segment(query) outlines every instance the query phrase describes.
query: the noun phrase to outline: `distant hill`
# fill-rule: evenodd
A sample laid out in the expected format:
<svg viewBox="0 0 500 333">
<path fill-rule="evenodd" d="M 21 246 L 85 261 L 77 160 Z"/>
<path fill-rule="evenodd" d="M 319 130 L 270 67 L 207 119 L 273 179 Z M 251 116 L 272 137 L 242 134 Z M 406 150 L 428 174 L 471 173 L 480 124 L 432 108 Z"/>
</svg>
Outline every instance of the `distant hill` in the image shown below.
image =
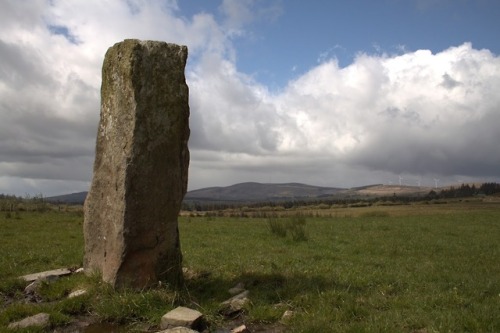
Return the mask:
<svg viewBox="0 0 500 333">
<path fill-rule="evenodd" d="M 329 187 L 322 187 L 296 183 L 276 184 L 265 184 L 253 182 L 247 182 L 224 187 L 211 187 L 188 191 L 185 197 L 185 201 L 227 201 L 238 202 L 261 201 L 277 201 L 298 198 L 315 198 L 333 195 L 345 189 Z M 80 192 L 64 195 L 54 196 L 45 198 L 48 202 L 73 204 L 83 204 L 88 192 Z"/>
<path fill-rule="evenodd" d="M 74 193 L 63 195 L 48 197 L 45 198 L 46 201 L 55 203 L 74 204 L 83 204 L 87 195 L 88 192 L 77 192 L 79 193 Z"/>
<path fill-rule="evenodd" d="M 272 184 L 266 183 L 246 182 L 224 187 L 214 187 L 206 188 L 190 191 L 185 196 L 185 201 L 235 201 L 239 202 L 258 201 L 277 201 L 301 198 L 316 198 L 333 195 L 345 189 L 340 188 L 315 186 L 297 183 Z"/>
<path fill-rule="evenodd" d="M 399 195 L 423 195 L 429 192 L 433 188 L 427 187 L 401 186 L 376 184 L 348 189 L 332 187 L 326 187 L 316 186 L 298 183 L 286 183 L 280 184 L 249 182 L 246 182 L 224 187 L 211 187 L 188 191 L 184 199 L 185 202 L 249 202 L 278 201 L 318 199 L 349 197 L 372 197 L 389 196 L 394 194 Z M 69 194 L 44 198 L 50 202 L 72 204 L 83 204 L 88 192 L 80 192 Z"/>
</svg>

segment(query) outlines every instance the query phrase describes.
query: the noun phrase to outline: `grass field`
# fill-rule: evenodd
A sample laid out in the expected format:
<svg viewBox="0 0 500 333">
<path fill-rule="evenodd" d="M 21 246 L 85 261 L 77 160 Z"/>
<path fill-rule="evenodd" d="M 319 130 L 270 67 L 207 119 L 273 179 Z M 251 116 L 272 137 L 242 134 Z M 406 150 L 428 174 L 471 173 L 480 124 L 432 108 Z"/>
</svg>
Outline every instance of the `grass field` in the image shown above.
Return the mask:
<svg viewBox="0 0 500 333">
<path fill-rule="evenodd" d="M 188 280 L 186 289 L 177 294 L 161 287 L 139 293 L 130 291 L 115 292 L 94 277 L 73 276 L 44 287 L 41 291 L 44 302 L 39 304 L 22 304 L 22 285 L 14 279 L 23 274 L 62 267 L 77 267 L 81 265 L 83 252 L 82 217 L 78 212 L 21 213 L 17 215 L 0 214 L 0 288 L 1 298 L 0 327 L 5 327 L 9 322 L 43 310 L 52 314 L 52 325 L 65 325 L 73 315 L 93 315 L 100 319 L 128 325 L 139 322 L 158 324 L 161 315 L 178 304 L 194 306 L 207 316 L 214 329 L 223 323 L 218 314 L 219 303 L 230 297 L 226 290 L 242 281 L 250 291 L 251 304 L 247 308 L 246 324 L 277 324 L 286 310 L 293 310 L 293 316 L 284 323 L 288 332 L 500 332 L 500 203 L 469 202 L 454 202 L 438 205 L 420 204 L 390 207 L 373 207 L 321 209 L 321 213 L 306 211 L 306 223 L 302 226 L 306 237 L 296 241 L 289 235 L 282 237 L 271 232 L 268 218 L 182 217 L 179 222 L 184 265 L 199 276 Z M 84 298 L 69 301 L 64 298 L 70 291 L 83 286 L 91 290 Z"/>
</svg>

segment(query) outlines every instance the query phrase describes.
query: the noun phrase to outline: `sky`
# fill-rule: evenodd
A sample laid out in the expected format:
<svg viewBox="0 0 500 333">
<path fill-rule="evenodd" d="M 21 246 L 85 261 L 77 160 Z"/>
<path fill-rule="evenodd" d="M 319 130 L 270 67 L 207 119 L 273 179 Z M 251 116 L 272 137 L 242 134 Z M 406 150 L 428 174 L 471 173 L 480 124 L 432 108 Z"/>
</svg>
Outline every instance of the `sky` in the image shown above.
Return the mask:
<svg viewBox="0 0 500 333">
<path fill-rule="evenodd" d="M 101 69 L 106 50 L 116 43 L 129 38 L 167 41 L 188 46 L 189 51 L 186 78 L 190 91 L 190 151 L 189 190 L 249 181 L 268 183 L 298 182 L 315 185 L 347 188 L 372 184 L 398 184 L 430 186 L 458 185 L 463 182 L 500 182 L 500 19 L 500 2 L 496 0 L 187 0 L 7 0 L 0 2 L 0 194 L 51 196 L 88 190 L 91 181 L 100 108 Z"/>
</svg>

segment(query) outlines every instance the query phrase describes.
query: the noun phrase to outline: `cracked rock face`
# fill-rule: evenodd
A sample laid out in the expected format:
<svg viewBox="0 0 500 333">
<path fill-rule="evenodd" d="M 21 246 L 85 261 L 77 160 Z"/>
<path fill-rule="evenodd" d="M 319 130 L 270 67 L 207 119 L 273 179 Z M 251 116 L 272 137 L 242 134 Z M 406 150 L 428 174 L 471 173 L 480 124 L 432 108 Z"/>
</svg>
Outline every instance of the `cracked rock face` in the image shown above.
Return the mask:
<svg viewBox="0 0 500 333">
<path fill-rule="evenodd" d="M 177 219 L 183 198 L 186 192 L 189 160 L 188 142 L 189 134 L 189 117 L 188 90 L 184 73 L 187 57 L 187 47 L 163 42 L 131 40 L 126 40 L 108 48 L 102 69 L 101 112 L 97 136 L 93 178 L 84 208 L 84 232 L 85 244 L 84 267 L 87 273 L 97 272 L 102 275 L 103 280 L 117 287 L 143 288 L 163 281 L 175 287 L 182 283 L 181 253 L 180 249 Z"/>
</svg>

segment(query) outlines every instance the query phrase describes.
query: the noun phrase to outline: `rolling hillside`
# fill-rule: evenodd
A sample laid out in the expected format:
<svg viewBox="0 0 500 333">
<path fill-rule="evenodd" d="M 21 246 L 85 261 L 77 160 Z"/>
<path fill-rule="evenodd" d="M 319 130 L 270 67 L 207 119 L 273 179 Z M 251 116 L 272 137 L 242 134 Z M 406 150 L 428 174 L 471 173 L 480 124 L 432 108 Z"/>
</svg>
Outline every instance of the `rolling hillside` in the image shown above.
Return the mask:
<svg viewBox="0 0 500 333">
<path fill-rule="evenodd" d="M 253 182 L 247 182 L 224 187 L 212 187 L 199 189 L 188 192 L 185 197 L 185 201 L 228 201 L 237 202 L 260 201 L 275 201 L 299 198 L 315 198 L 334 195 L 339 192 L 345 190 L 340 188 L 314 186 L 310 185 L 296 183 L 276 184 L 265 184 Z M 44 198 L 49 202 L 53 202 L 73 204 L 83 204 L 83 203 L 88 192 L 81 192 Z"/>
<path fill-rule="evenodd" d="M 330 196 L 344 190 L 340 188 L 326 187 L 322 187 L 296 183 L 272 184 L 249 182 L 223 187 L 213 187 L 190 191 L 185 195 L 185 200 L 190 201 L 200 200 L 219 201 L 275 201 L 299 198 L 316 198 L 326 196 Z"/>
<path fill-rule="evenodd" d="M 273 184 L 269 183 L 246 182 L 224 187 L 210 187 L 189 191 L 184 198 L 184 202 L 216 202 L 220 201 L 229 202 L 248 202 L 271 201 L 284 201 L 298 199 L 316 199 L 338 197 L 372 197 L 389 196 L 394 194 L 399 195 L 424 195 L 429 192 L 432 188 L 424 187 L 385 185 L 378 184 L 348 189 L 332 187 L 325 187 L 296 183 Z M 81 192 L 44 198 L 49 202 L 75 204 L 83 204 L 83 203 L 88 192 Z"/>
</svg>

